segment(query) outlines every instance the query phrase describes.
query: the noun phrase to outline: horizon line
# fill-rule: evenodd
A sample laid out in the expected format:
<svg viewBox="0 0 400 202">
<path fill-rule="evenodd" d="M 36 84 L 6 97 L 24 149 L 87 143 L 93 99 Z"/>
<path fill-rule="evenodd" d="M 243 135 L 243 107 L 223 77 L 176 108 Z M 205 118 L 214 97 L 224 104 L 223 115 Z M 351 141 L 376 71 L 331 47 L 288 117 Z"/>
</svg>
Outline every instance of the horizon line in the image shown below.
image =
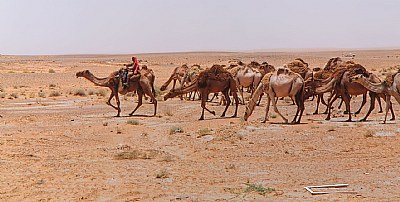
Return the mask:
<svg viewBox="0 0 400 202">
<path fill-rule="evenodd" d="M 125 55 L 135 55 L 158 54 L 179 54 L 188 53 L 186 54 L 195 53 L 289 53 L 294 52 L 292 53 L 299 52 L 324 52 L 347 51 L 374 51 L 379 50 L 377 51 L 388 50 L 400 50 L 400 47 L 382 47 L 360 48 L 341 48 L 325 47 L 320 48 L 279 48 L 263 49 L 241 50 L 196 50 L 180 51 L 150 52 L 125 53 L 76 53 L 54 54 L 0 54 L 0 56 L 96 56 Z"/>
</svg>

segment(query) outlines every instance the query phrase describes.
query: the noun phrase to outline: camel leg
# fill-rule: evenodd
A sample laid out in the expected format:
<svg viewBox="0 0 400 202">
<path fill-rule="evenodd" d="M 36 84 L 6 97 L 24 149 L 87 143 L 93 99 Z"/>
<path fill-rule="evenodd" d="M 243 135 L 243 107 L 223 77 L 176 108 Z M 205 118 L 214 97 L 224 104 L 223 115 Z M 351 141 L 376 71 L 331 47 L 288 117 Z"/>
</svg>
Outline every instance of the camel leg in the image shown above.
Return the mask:
<svg viewBox="0 0 400 202">
<path fill-rule="evenodd" d="M 279 111 L 276 105 L 276 102 L 273 102 L 274 111 L 279 114 L 286 124 L 287 122 L 288 124 L 288 119 L 285 118 Z M 275 96 L 274 93 L 270 93 L 272 94 L 271 97 L 272 100 L 275 100 Z"/>
<path fill-rule="evenodd" d="M 239 92 L 241 96 L 242 100 L 241 104 L 244 105 L 245 103 L 243 92 L 243 87 L 240 87 L 239 90 Z"/>
<path fill-rule="evenodd" d="M 371 102 L 369 111 L 367 113 L 364 118 L 359 121 L 366 121 L 368 117 L 374 108 L 375 106 L 375 101 L 377 94 L 372 92 L 369 93 L 371 101 Z"/>
<path fill-rule="evenodd" d="M 334 101 L 337 101 L 335 100 L 341 96 L 339 95 L 336 93 L 335 92 L 334 96 L 330 97 L 329 102 L 328 100 L 327 112 L 328 110 L 327 114 L 328 114 L 325 120 L 330 120 L 331 110 L 332 109 L 331 106 Z"/>
<path fill-rule="evenodd" d="M 227 110 L 231 102 L 229 95 L 229 88 L 228 88 L 223 91 L 222 92 L 225 97 L 226 97 L 226 102 L 227 100 L 226 106 L 221 116 L 222 117 L 224 117 Z"/>
<path fill-rule="evenodd" d="M 119 117 L 120 115 L 121 110 L 120 106 L 120 102 L 118 94 L 118 92 L 114 92 L 114 95 L 116 99 L 118 113 L 117 113 L 116 117 Z"/>
<path fill-rule="evenodd" d="M 385 114 L 384 125 L 386 123 L 388 112 L 391 107 L 391 103 L 390 98 L 391 96 L 390 95 L 386 95 L 386 108 L 385 112 L 386 110 Z"/>
<path fill-rule="evenodd" d="M 366 103 L 366 94 L 363 94 L 363 99 L 360 107 L 355 113 L 355 114 L 359 114 Z"/>
<path fill-rule="evenodd" d="M 263 95 L 265 94 L 263 93 L 261 93 L 261 94 L 258 101 L 257 106 L 259 106 Z"/>
<path fill-rule="evenodd" d="M 302 115 L 305 107 L 304 108 L 304 103 L 303 92 L 302 90 L 296 94 L 295 99 L 297 107 L 297 111 L 295 116 L 292 122 L 293 123 L 299 124 L 301 120 Z M 298 120 L 296 121 L 297 116 L 300 111 L 300 114 Z"/>
<path fill-rule="evenodd" d="M 378 113 L 382 113 L 383 112 L 382 107 L 381 101 L 379 96 L 376 97 L 376 98 L 379 105 L 379 109 Z"/>
<path fill-rule="evenodd" d="M 140 90 L 137 91 L 138 97 L 138 103 L 136 107 L 129 115 L 132 116 L 137 109 L 142 105 L 143 92 Z"/>
<path fill-rule="evenodd" d="M 239 99 L 237 94 L 236 91 L 232 91 L 232 95 L 234 99 L 235 103 L 235 110 L 234 115 L 231 116 L 233 117 L 237 117 L 238 106 L 239 104 Z"/>
<path fill-rule="evenodd" d="M 215 116 L 215 111 L 210 111 L 210 110 L 206 108 L 206 103 L 208 95 L 207 93 L 202 93 L 201 107 L 203 108 L 202 113 L 202 114 L 199 120 L 204 120 L 204 110 L 206 110 Z"/>
<path fill-rule="evenodd" d="M 321 101 L 321 95 L 317 95 L 317 100 L 316 109 L 314 113 L 312 114 L 318 114 L 318 111 L 319 105 Z"/>
<path fill-rule="evenodd" d="M 347 94 L 343 92 L 341 94 L 343 95 L 341 96 L 343 101 L 344 102 L 346 107 L 346 111 L 348 112 L 348 116 L 349 116 L 347 120 L 345 121 L 347 122 L 351 122 L 352 120 L 351 114 L 350 103 L 351 98 L 350 95 Z"/>
<path fill-rule="evenodd" d="M 269 120 L 268 117 L 269 109 L 271 100 L 268 94 L 267 96 L 267 100 L 265 112 L 265 116 L 263 121 L 260 122 L 264 123 Z"/>
<path fill-rule="evenodd" d="M 395 115 L 393 109 L 393 105 L 391 101 L 389 102 L 391 102 L 390 109 L 392 117 L 390 120 L 395 120 Z"/>
<path fill-rule="evenodd" d="M 119 109 L 115 106 L 111 104 L 111 100 L 114 96 L 114 94 L 115 93 L 111 92 L 110 96 L 107 102 L 105 103 L 108 105 L 112 107 L 116 110 L 117 110 Z"/>
</svg>

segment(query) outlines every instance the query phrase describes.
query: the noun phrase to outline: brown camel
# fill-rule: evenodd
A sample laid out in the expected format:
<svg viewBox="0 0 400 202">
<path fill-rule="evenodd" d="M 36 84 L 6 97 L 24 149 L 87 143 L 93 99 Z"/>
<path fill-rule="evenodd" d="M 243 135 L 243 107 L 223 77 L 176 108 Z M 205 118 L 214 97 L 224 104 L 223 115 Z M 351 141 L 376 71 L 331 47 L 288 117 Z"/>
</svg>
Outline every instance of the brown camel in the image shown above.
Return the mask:
<svg viewBox="0 0 400 202">
<path fill-rule="evenodd" d="M 232 93 L 236 103 L 236 106 L 234 114 L 232 117 L 237 117 L 238 101 L 236 82 L 230 73 L 223 69 L 222 65 L 213 65 L 211 68 L 200 72 L 199 76 L 188 86 L 181 89 L 176 90 L 172 90 L 164 96 L 164 100 L 191 92 L 195 91 L 199 91 L 201 98 L 201 102 L 202 112 L 201 116 L 199 120 L 204 120 L 204 110 L 206 110 L 215 116 L 215 111 L 211 111 L 206 108 L 206 103 L 209 93 L 213 93 L 222 92 L 225 97 L 227 101 L 227 104 L 224 111 L 220 117 L 224 117 L 227 110 L 231 102 L 229 97 L 229 93 Z"/>
<path fill-rule="evenodd" d="M 357 74 L 362 74 L 367 77 L 370 75 L 367 71 L 362 65 L 349 61 L 342 66 L 334 71 L 332 77 L 328 83 L 320 87 L 316 88 L 316 93 L 333 92 L 331 97 L 328 103 L 328 117 L 324 120 L 330 120 L 331 110 L 331 105 L 337 98 L 342 97 L 342 98 L 346 105 L 346 109 L 348 112 L 349 118 L 345 121 L 352 121 L 351 117 L 350 104 L 350 100 L 352 95 L 362 95 L 367 93 L 368 91 L 365 87 L 360 84 L 349 81 L 351 77 Z M 377 94 L 373 92 L 369 91 L 369 93 L 371 99 L 371 103 L 370 108 L 366 115 L 361 121 L 366 121 L 369 115 L 374 108 L 376 98 Z"/>
<path fill-rule="evenodd" d="M 293 72 L 286 68 L 280 68 L 275 72 L 266 74 L 263 78 L 260 84 L 257 88 L 251 99 L 246 107 L 246 110 L 244 116 L 244 120 L 247 120 L 252 113 L 255 107 L 256 102 L 260 95 L 264 92 L 267 96 L 267 100 L 265 117 L 262 122 L 265 123 L 268 119 L 268 115 L 271 99 L 275 112 L 281 116 L 285 123 L 288 123 L 288 119 L 285 118 L 279 111 L 276 105 L 275 98 L 280 97 L 284 97 L 288 96 L 295 100 L 297 106 L 297 110 L 294 118 L 291 123 L 300 123 L 301 118 L 304 110 L 304 81 L 302 77 L 298 74 Z"/>
<path fill-rule="evenodd" d="M 313 73 L 313 71 L 308 67 L 308 63 L 306 63 L 303 59 L 299 58 L 296 58 L 295 60 L 287 64 L 287 67 L 292 71 L 296 73 L 300 74 L 303 79 L 306 80 L 311 77 L 312 77 Z"/>
<path fill-rule="evenodd" d="M 199 66 L 201 65 L 194 64 L 196 65 L 192 65 L 185 73 L 182 79 L 182 84 L 181 88 L 182 88 L 188 85 L 194 81 L 198 76 L 200 72 L 204 70 L 204 69 Z M 190 92 L 188 97 L 189 99 L 190 100 L 193 94 L 193 102 L 196 96 L 197 91 L 193 91 L 195 92 Z"/>
<path fill-rule="evenodd" d="M 127 93 L 136 91 L 138 95 L 138 104 L 136 107 L 129 115 L 132 116 L 135 111 L 142 105 L 142 99 L 144 94 L 148 95 L 153 100 L 154 108 L 154 112 L 153 116 L 157 115 L 156 114 L 157 106 L 157 101 L 152 91 L 151 82 L 146 76 L 135 75 L 129 79 L 129 83 L 127 88 L 122 88 L 122 83 L 118 76 L 120 71 L 116 71 L 112 73 L 107 77 L 103 78 L 99 78 L 95 76 L 88 70 L 84 70 L 76 73 L 76 77 L 83 77 L 95 84 L 95 85 L 103 87 L 108 87 L 111 91 L 110 97 L 106 103 L 118 111 L 116 116 L 119 117 L 121 110 L 120 106 L 119 93 L 123 95 Z M 110 101 L 114 96 L 116 99 L 117 106 L 112 105 Z"/>
<path fill-rule="evenodd" d="M 385 80 L 386 81 L 378 83 L 372 82 L 361 74 L 351 77 L 351 82 L 355 82 L 360 84 L 369 90 L 378 94 L 384 94 L 386 103 L 386 107 L 384 123 L 386 123 L 388 112 L 390 108 L 392 114 L 392 118 L 391 121 L 395 119 L 391 101 L 390 100 L 391 96 L 395 97 L 396 101 L 400 104 L 400 72 L 396 72 L 398 73 L 388 75 Z"/>
<path fill-rule="evenodd" d="M 180 84 L 182 88 L 182 79 L 185 73 L 188 69 L 189 67 L 185 64 L 179 67 L 176 67 L 173 71 L 169 79 L 161 86 L 160 90 L 162 91 L 166 90 L 166 89 L 171 82 L 172 81 L 173 81 L 173 85 L 172 90 L 175 90 L 175 87 L 177 80 Z"/>
</svg>

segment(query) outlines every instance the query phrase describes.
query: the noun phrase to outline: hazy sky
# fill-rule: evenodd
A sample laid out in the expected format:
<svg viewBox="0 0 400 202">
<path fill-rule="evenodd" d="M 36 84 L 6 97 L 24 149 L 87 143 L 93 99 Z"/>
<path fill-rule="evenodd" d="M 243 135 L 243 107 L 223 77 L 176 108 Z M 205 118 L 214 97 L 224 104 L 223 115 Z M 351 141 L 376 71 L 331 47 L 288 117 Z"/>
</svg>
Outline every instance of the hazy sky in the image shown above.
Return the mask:
<svg viewBox="0 0 400 202">
<path fill-rule="evenodd" d="M 193 51 L 239 51 L 290 48 L 355 48 L 400 47 L 400 0 L 258 0 L 0 0 L 0 54 L 30 54 L 127 53 Z"/>
</svg>

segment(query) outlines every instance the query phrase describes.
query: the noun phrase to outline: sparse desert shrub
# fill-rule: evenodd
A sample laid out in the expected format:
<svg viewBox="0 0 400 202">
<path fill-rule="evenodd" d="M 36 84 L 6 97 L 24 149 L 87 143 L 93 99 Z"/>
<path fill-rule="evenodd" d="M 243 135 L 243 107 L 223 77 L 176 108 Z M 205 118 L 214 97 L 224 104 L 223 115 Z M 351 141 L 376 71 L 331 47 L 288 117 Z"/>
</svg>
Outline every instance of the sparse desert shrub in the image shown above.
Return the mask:
<svg viewBox="0 0 400 202">
<path fill-rule="evenodd" d="M 46 98 L 47 96 L 45 92 L 40 91 L 39 93 L 38 91 L 38 96 L 42 98 Z"/>
<path fill-rule="evenodd" d="M 169 134 L 171 135 L 177 133 L 182 133 L 185 131 L 180 127 L 175 126 L 171 128 L 170 129 Z"/>
<path fill-rule="evenodd" d="M 140 122 L 139 121 L 134 119 L 131 119 L 127 121 L 127 124 L 132 125 L 140 125 Z"/>
<path fill-rule="evenodd" d="M 57 86 L 54 84 L 49 84 L 49 88 L 53 88 Z"/>
<path fill-rule="evenodd" d="M 277 118 L 277 115 L 276 114 L 272 114 L 271 117 L 272 118 Z"/>
<path fill-rule="evenodd" d="M 57 97 L 62 95 L 58 92 L 56 91 L 55 91 L 54 91 L 50 93 L 49 97 Z"/>
<path fill-rule="evenodd" d="M 366 130 L 364 136 L 367 138 L 373 137 L 374 132 L 370 130 Z"/>
<path fill-rule="evenodd" d="M 160 171 L 156 174 L 156 178 L 168 178 L 168 172 L 164 169 Z"/>
<path fill-rule="evenodd" d="M 91 89 L 88 90 L 88 95 L 94 95 L 95 93 L 95 91 Z"/>
<path fill-rule="evenodd" d="M 0 92 L 0 98 L 5 98 L 7 94 L 7 93 L 2 92 L 1 94 Z"/>
<path fill-rule="evenodd" d="M 96 93 L 97 96 L 100 96 L 105 97 L 106 95 L 106 90 L 102 89 L 99 89 Z"/>
<path fill-rule="evenodd" d="M 80 96 L 84 97 L 87 96 L 87 95 L 84 89 L 76 89 L 73 94 L 76 96 Z"/>
<path fill-rule="evenodd" d="M 245 183 L 246 187 L 247 186 L 245 190 L 242 192 L 246 193 L 255 192 L 261 195 L 264 195 L 271 192 L 273 192 L 276 190 L 273 188 L 264 188 L 262 185 L 254 184 Z"/>
<path fill-rule="evenodd" d="M 49 69 L 49 73 L 56 73 L 54 69 Z"/>
<path fill-rule="evenodd" d="M 10 96 L 10 98 L 18 98 L 20 96 L 16 93 L 11 93 Z"/>
<path fill-rule="evenodd" d="M 173 116 L 173 112 L 171 108 L 169 107 L 167 107 L 165 111 L 165 115 L 168 116 Z"/>
<path fill-rule="evenodd" d="M 211 129 L 207 128 L 201 128 L 203 129 L 199 129 L 198 132 L 198 137 L 207 136 L 205 135 L 210 135 L 212 131 Z"/>
</svg>

